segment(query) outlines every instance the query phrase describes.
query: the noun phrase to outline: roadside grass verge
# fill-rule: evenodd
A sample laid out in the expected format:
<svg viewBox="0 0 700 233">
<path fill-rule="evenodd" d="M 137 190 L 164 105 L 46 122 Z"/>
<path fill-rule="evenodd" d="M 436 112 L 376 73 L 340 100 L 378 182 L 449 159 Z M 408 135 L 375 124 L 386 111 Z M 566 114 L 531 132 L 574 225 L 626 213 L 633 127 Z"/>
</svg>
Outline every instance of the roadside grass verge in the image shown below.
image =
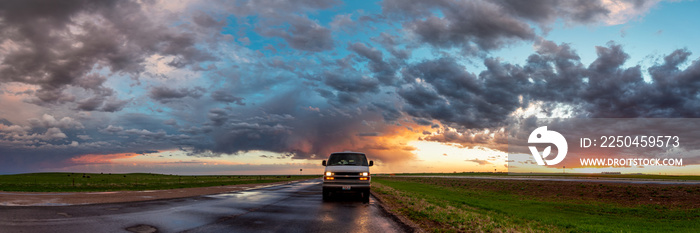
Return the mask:
<svg viewBox="0 0 700 233">
<path fill-rule="evenodd" d="M 383 174 L 379 176 L 385 176 L 389 175 L 394 176 L 507 176 L 514 177 L 518 176 L 535 177 L 554 177 L 577 178 L 594 178 L 617 179 L 640 179 L 663 180 L 700 180 L 700 176 L 686 175 L 664 175 L 642 174 L 588 174 L 568 173 L 564 174 L 560 173 L 539 173 L 533 174 L 521 173 L 523 174 L 514 173 L 510 174 L 505 172 L 499 172 L 495 173 L 491 172 L 463 172 L 459 173 L 405 173 Z"/>
<path fill-rule="evenodd" d="M 500 172 L 464 172 L 458 173 L 454 172 L 456 173 L 403 173 L 381 174 L 376 174 L 374 175 L 385 176 L 389 175 L 392 176 L 506 176 L 510 175 L 508 173 Z"/>
<path fill-rule="evenodd" d="M 284 181 L 289 181 L 315 178 L 319 177 L 318 175 L 290 176 L 277 176 L 273 175 L 253 176 L 221 175 L 193 176 L 185 176 L 143 173 L 115 174 L 107 173 L 103 174 L 99 173 L 29 173 L 31 174 L 0 175 L 0 191 L 33 192 L 88 192 L 111 191 L 130 191 L 153 190 L 233 185 L 239 184 L 270 183 Z"/>
<path fill-rule="evenodd" d="M 417 224 L 423 229 L 433 232 L 566 232 L 554 226 L 550 226 L 534 221 L 527 221 L 520 219 L 514 219 L 502 213 L 498 213 L 493 211 L 485 211 L 469 206 L 452 202 L 448 200 L 443 200 L 427 195 L 422 194 L 430 190 L 422 190 L 424 192 L 417 192 L 413 190 L 408 191 L 394 183 L 378 182 L 375 180 L 372 188 L 375 195 L 379 195 L 381 199 L 392 207 L 396 207 L 396 211 L 405 216 Z M 399 186 L 395 190 L 394 186 Z"/>
<path fill-rule="evenodd" d="M 615 203 L 595 201 L 575 202 L 564 199 L 544 200 L 538 197 L 486 190 L 471 189 L 462 187 L 450 187 L 436 183 L 424 183 L 419 180 L 428 180 L 436 178 L 402 179 L 382 177 L 373 177 L 373 188 L 375 193 L 384 196 L 383 200 L 387 200 L 398 207 L 399 212 L 428 230 L 435 232 L 696 232 L 700 227 L 700 209 L 682 209 L 656 205 L 624 206 Z"/>
</svg>

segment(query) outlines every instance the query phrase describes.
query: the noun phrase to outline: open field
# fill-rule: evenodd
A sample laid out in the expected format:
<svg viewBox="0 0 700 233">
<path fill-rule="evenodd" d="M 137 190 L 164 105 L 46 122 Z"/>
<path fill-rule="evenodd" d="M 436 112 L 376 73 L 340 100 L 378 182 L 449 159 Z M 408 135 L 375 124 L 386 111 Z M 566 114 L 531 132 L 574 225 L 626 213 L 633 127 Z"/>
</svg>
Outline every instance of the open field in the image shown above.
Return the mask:
<svg viewBox="0 0 700 233">
<path fill-rule="evenodd" d="M 119 174 L 73 173 L 31 173 L 29 174 L 5 175 L 0 175 L 0 191 L 43 192 L 84 192 L 107 191 L 119 191 L 128 190 L 133 191 L 201 187 L 260 183 L 267 183 L 315 178 L 321 175 L 287 176 L 266 175 L 264 176 L 241 176 L 229 175 L 225 176 L 221 175 L 203 176 L 185 176 L 141 173 Z"/>
<path fill-rule="evenodd" d="M 497 172 L 498 173 L 490 172 L 464 172 L 460 173 L 403 173 L 381 174 L 372 174 L 374 175 L 387 176 L 385 175 L 394 176 L 507 176 L 508 174 L 509 173 Z"/>
<path fill-rule="evenodd" d="M 527 174 L 528 173 L 520 174 L 511 174 L 503 172 L 499 172 L 495 173 L 491 172 L 463 172 L 461 173 L 396 173 L 390 175 L 401 176 L 507 176 L 546 177 L 578 178 L 600 178 L 623 179 L 647 179 L 670 180 L 700 180 L 700 176 L 686 175 L 665 175 L 643 174 L 591 174 L 569 173 L 564 174 L 562 173 L 549 173 Z M 385 176 L 389 174 L 381 174 Z"/>
<path fill-rule="evenodd" d="M 436 232 L 465 231 L 507 232 L 511 231 L 530 232 L 696 232 L 700 227 L 700 185 L 617 184 L 613 183 L 580 183 L 576 182 L 467 179 L 401 177 L 373 177 L 373 189 L 375 194 L 401 214 L 406 216 L 426 229 L 431 229 Z"/>
</svg>

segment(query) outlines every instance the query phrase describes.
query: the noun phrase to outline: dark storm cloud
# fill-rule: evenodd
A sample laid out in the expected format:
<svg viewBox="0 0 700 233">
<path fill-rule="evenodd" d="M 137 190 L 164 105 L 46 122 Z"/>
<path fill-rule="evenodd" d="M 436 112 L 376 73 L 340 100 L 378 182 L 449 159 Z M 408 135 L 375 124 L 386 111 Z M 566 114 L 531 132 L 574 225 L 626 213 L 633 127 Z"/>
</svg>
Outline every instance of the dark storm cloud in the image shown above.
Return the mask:
<svg viewBox="0 0 700 233">
<path fill-rule="evenodd" d="M 226 25 L 226 23 L 223 19 L 218 21 L 213 18 L 209 15 L 203 12 L 198 12 L 192 17 L 192 21 L 199 26 L 207 28 L 220 28 Z"/>
<path fill-rule="evenodd" d="M 495 3 L 483 1 L 452 1 L 448 0 L 436 1 L 399 1 L 390 0 L 382 2 L 382 8 L 385 13 L 394 14 L 409 20 L 403 26 L 417 35 L 420 41 L 427 43 L 440 48 L 448 48 L 457 47 L 474 54 L 478 50 L 488 50 L 499 48 L 505 44 L 513 41 L 526 40 L 531 40 L 535 38 L 534 30 L 526 23 L 521 20 L 503 12 Z M 439 10 L 444 16 L 440 17 L 432 14 L 431 10 Z"/>
<path fill-rule="evenodd" d="M 103 104 L 104 100 L 98 96 L 95 96 L 88 99 L 83 100 L 78 102 L 78 109 L 84 111 L 92 111 L 96 110 Z"/>
<path fill-rule="evenodd" d="M 442 59 L 422 62 L 414 65 L 409 68 L 406 77 L 417 78 L 422 79 L 431 84 L 440 95 L 456 98 L 469 98 L 471 94 L 478 94 L 483 91 L 481 84 L 474 74 L 468 72 L 463 66 L 459 65 L 454 60 L 447 58 Z"/>
<path fill-rule="evenodd" d="M 86 111 L 93 111 L 114 112 L 119 111 L 125 106 L 129 103 L 129 100 L 120 100 L 114 97 L 114 90 L 110 88 L 106 88 L 102 87 L 100 82 L 99 86 L 91 87 L 93 96 L 83 99 L 76 101 L 77 105 L 77 110 Z M 95 83 L 88 83 L 91 85 L 95 85 Z M 82 86 L 87 89 L 89 88 Z"/>
<path fill-rule="evenodd" d="M 558 10 L 557 7 L 561 1 L 555 0 L 533 0 L 529 1 L 507 0 L 497 0 L 493 1 L 500 5 L 503 6 L 506 11 L 512 14 L 535 21 L 541 23 L 547 23 L 553 20 Z"/>
<path fill-rule="evenodd" d="M 658 64 L 646 70 L 627 63 L 630 58 L 622 46 L 613 43 L 596 48 L 597 60 L 583 65 L 580 56 L 567 44 L 558 44 L 541 39 L 534 27 L 547 27 L 558 19 L 571 23 L 594 23 L 604 19 L 609 12 L 597 1 L 450 1 L 384 1 L 382 6 L 387 16 L 367 16 L 345 15 L 337 18 L 336 25 L 373 26 L 386 21 L 408 35 L 389 30 L 367 41 L 339 42 L 337 32 L 326 20 L 316 20 L 317 11 L 337 7 L 338 1 L 239 1 L 219 5 L 226 14 L 197 13 L 170 16 L 183 26 L 172 27 L 173 21 L 161 22 L 143 10 L 150 5 L 127 1 L 7 2 L 0 3 L 0 40 L 11 40 L 23 49 L 8 50 L 0 67 L 0 82 L 16 82 L 37 85 L 39 89 L 25 93 L 35 96 L 27 101 L 45 106 L 69 104 L 68 110 L 94 111 L 67 116 L 36 118 L 23 125 L 0 123 L 0 170 L 13 166 L 41 166 L 87 154 L 127 153 L 179 149 L 193 156 L 217 156 L 257 150 L 275 152 L 297 159 L 319 158 L 335 151 L 362 150 L 383 161 L 398 161 L 415 156 L 405 142 L 417 139 L 456 143 L 470 147 L 481 146 L 503 150 L 504 138 L 499 128 L 509 125 L 519 108 L 539 104 L 540 110 L 570 108 L 575 117 L 699 117 L 700 66 L 687 49 L 674 51 Z M 152 55 L 162 56 L 166 65 L 178 71 L 203 71 L 205 66 L 214 70 L 197 77 L 210 91 L 197 86 L 146 84 L 148 98 L 137 96 L 124 100 L 124 94 L 106 86 L 115 84 L 111 77 L 139 79 Z M 534 44 L 536 52 L 516 65 L 489 56 L 488 52 L 522 41 Z M 218 66 L 207 64 L 218 59 L 211 52 L 221 40 L 240 50 L 216 52 L 242 60 Z M 467 70 L 462 55 L 450 55 L 452 49 L 479 55 L 485 70 Z M 429 59 L 411 56 L 412 50 L 426 45 L 436 50 Z M 137 109 L 152 112 L 108 114 L 153 99 Z M 268 45 L 254 52 L 259 38 Z M 241 29 L 224 35 L 220 31 L 229 27 Z M 642 74 L 648 71 L 652 81 L 644 81 Z M 139 95 L 138 89 L 127 96 Z M 233 17 L 220 17 L 231 12 Z"/>
<path fill-rule="evenodd" d="M 501 48 L 505 45 L 522 41 L 531 41 L 538 37 L 528 21 L 540 26 L 546 30 L 558 18 L 562 18 L 571 24 L 587 24 L 600 22 L 606 20 L 610 12 L 601 1 L 587 1 L 575 0 L 567 1 L 545 0 L 526 1 L 510 0 L 482 1 L 432 0 L 414 0 L 410 1 L 394 0 L 382 1 L 382 9 L 384 13 L 404 21 L 404 28 L 415 34 L 420 42 L 426 43 L 439 48 L 461 48 L 464 53 L 472 55 L 491 50 Z M 441 14 L 434 14 L 437 10 Z"/>
<path fill-rule="evenodd" d="M 428 107 L 441 100 L 441 97 L 431 88 L 421 84 L 412 84 L 414 85 L 407 86 L 403 88 L 398 90 L 398 94 L 411 106 L 420 108 L 424 107 Z"/>
<path fill-rule="evenodd" d="M 152 118 L 147 116 L 127 115 L 105 126 L 96 127 L 88 122 L 84 125 L 76 119 L 69 117 L 56 117 L 46 114 L 39 118 L 31 118 L 26 126 L 16 125 L 8 126 L 4 124 L 0 125 L 0 155 L 0 167 L 3 173 L 10 172 L 22 172 L 65 167 L 74 164 L 71 159 L 82 155 L 95 154 L 132 153 L 136 151 L 147 151 L 172 149 L 173 145 L 188 145 L 207 141 L 195 135 L 187 135 L 162 129 Z"/>
<path fill-rule="evenodd" d="M 381 112 L 385 122 L 391 123 L 393 122 L 397 122 L 402 115 L 402 112 L 392 105 L 394 104 L 382 103 L 375 102 L 370 105 L 377 108 L 375 110 Z M 372 110 L 371 107 L 370 110 Z"/>
<path fill-rule="evenodd" d="M 622 46 L 610 42 L 607 47 L 600 46 L 595 48 L 599 57 L 586 68 L 581 65 L 578 56 L 573 56 L 571 51 L 552 54 L 533 55 L 528 60 L 526 71 L 533 74 L 547 74 L 540 75 L 528 96 L 532 99 L 566 103 L 576 105 L 582 108 L 583 112 L 577 115 L 581 117 L 695 117 L 700 116 L 700 112 L 695 108 L 698 104 L 698 85 L 694 78 L 700 74 L 697 70 L 698 62 L 694 61 L 683 71 L 678 66 L 688 61 L 691 52 L 683 49 L 677 50 L 666 56 L 663 63 L 654 65 L 647 70 L 651 76 L 652 82 L 643 81 L 643 71 L 639 66 L 624 67 L 625 62 L 629 59 L 629 55 L 624 52 Z M 568 50 L 567 45 L 562 45 L 563 51 Z M 555 67 L 557 71 L 556 75 L 553 71 Z"/>
<path fill-rule="evenodd" d="M 527 78 L 521 75 L 511 75 L 522 71 L 518 66 L 501 65 L 494 60 L 486 59 L 485 64 L 488 70 L 481 73 L 479 77 L 469 72 L 450 57 L 413 64 L 403 75 L 407 80 L 420 79 L 426 83 L 414 83 L 399 90 L 398 94 L 405 99 L 408 104 L 404 110 L 413 117 L 439 120 L 445 124 L 456 124 L 463 127 L 472 128 L 488 128 L 501 124 L 509 114 L 519 107 L 518 95 L 524 89 L 520 85 L 527 84 Z"/>
<path fill-rule="evenodd" d="M 211 133 L 213 145 L 204 144 L 195 149 L 200 152 L 210 151 L 215 154 L 235 154 L 255 150 L 261 150 L 281 153 L 296 159 L 321 158 L 335 151 L 367 149 L 367 153 L 371 154 L 373 158 L 385 161 L 395 161 L 413 157 L 410 150 L 406 150 L 406 146 L 388 142 L 379 143 L 374 141 L 384 136 L 388 126 L 378 123 L 383 121 L 383 116 L 372 110 L 361 110 L 341 109 L 330 107 L 313 111 L 301 110 L 297 107 L 305 101 L 303 91 L 294 90 L 275 97 L 265 102 L 260 104 L 259 108 L 264 110 L 263 114 L 248 112 L 241 112 L 242 116 L 230 117 L 225 121 L 226 110 L 214 109 L 210 111 L 210 120 L 222 119 L 226 122 L 213 129 Z"/>
<path fill-rule="evenodd" d="M 357 77 L 353 75 L 344 75 L 334 72 L 327 72 L 324 74 L 325 78 L 325 84 L 339 91 L 344 92 L 357 93 L 374 92 L 378 92 L 380 84 L 376 79 L 365 77 Z"/>
<path fill-rule="evenodd" d="M 25 101 L 35 104 L 41 106 L 45 106 L 49 104 L 61 104 L 75 101 L 76 97 L 74 95 L 64 92 L 65 88 L 61 87 L 63 88 L 49 89 L 43 88 L 38 90 L 33 94 L 35 94 L 34 98 L 30 98 Z"/>
<path fill-rule="evenodd" d="M 690 52 L 684 49 L 679 49 L 668 55 L 664 59 L 665 62 L 649 68 L 648 70 L 654 83 L 644 85 L 640 84 L 635 88 L 634 93 L 629 93 L 630 99 L 617 99 L 618 105 L 630 110 L 632 115 L 655 117 L 700 117 L 700 111 L 700 82 L 697 77 L 700 77 L 700 60 L 696 59 L 685 69 L 680 69 L 679 66 L 689 60 Z M 628 70 L 621 74 L 621 78 L 630 82 L 638 80 L 636 70 Z M 620 85 L 620 91 L 625 91 L 630 92 L 627 85 Z M 630 105 L 630 102 L 635 102 L 638 106 Z"/>
<path fill-rule="evenodd" d="M 586 76 L 585 67 L 581 64 L 579 56 L 567 44 L 557 45 L 549 41 L 539 41 L 536 43 L 537 53 L 530 55 L 527 59 L 522 72 L 519 76 L 525 75 L 532 80 L 531 89 L 529 97 L 536 99 L 547 101 L 560 101 L 571 102 L 580 95 L 584 85 L 583 81 Z M 531 98 L 524 98 L 525 104 Z"/>
<path fill-rule="evenodd" d="M 294 49 L 313 52 L 327 51 L 333 48 L 334 44 L 331 34 L 331 30 L 322 26 L 317 22 L 302 14 L 332 7 L 339 4 L 339 1 L 331 0 L 311 0 L 309 1 L 295 1 L 291 2 L 281 1 L 236 1 L 231 11 L 238 17 L 259 16 L 259 24 L 255 26 L 255 30 L 263 36 L 281 38 Z"/>
<path fill-rule="evenodd" d="M 234 0 L 233 9 L 229 10 L 239 16 L 244 16 L 257 14 L 261 14 L 265 16 L 276 15 L 297 12 L 311 11 L 330 8 L 337 5 L 341 4 L 342 2 L 338 0 L 310 0 L 288 1 L 258 1 Z M 284 9 L 284 11 L 280 10 Z"/>
<path fill-rule="evenodd" d="M 320 25 L 316 22 L 305 17 L 291 17 L 288 22 L 290 25 L 290 29 L 283 29 L 267 28 L 259 29 L 260 33 L 265 36 L 275 37 L 279 37 L 283 39 L 293 48 L 306 51 L 319 52 L 332 49 L 333 47 L 333 42 L 331 34 L 331 30 Z"/>
<path fill-rule="evenodd" d="M 209 110 L 209 115 L 208 113 L 209 120 L 211 120 L 215 126 L 220 126 L 224 124 L 229 118 L 229 114 L 226 110 L 217 108 Z"/>
<path fill-rule="evenodd" d="M 151 88 L 149 92 L 149 96 L 153 99 L 158 101 L 162 103 L 166 103 L 176 99 L 181 99 L 186 97 L 197 98 L 201 97 L 205 91 L 205 89 L 201 87 L 187 88 L 179 88 L 181 89 L 170 88 L 166 86 L 155 87 Z"/>
<path fill-rule="evenodd" d="M 397 68 L 397 64 L 385 61 L 383 58 L 382 52 L 375 48 L 368 47 L 363 43 L 356 42 L 356 43 L 349 44 L 348 49 L 356 53 L 365 59 L 370 60 L 368 66 L 370 71 L 374 73 L 376 78 L 384 84 L 387 85 L 392 85 L 395 80 L 395 73 Z"/>
<path fill-rule="evenodd" d="M 379 43 L 396 58 L 401 60 L 405 60 L 409 58 L 411 54 L 411 50 L 407 49 L 402 49 L 398 47 L 406 42 L 400 37 L 386 33 L 382 32 L 379 37 L 371 39 Z"/>
<path fill-rule="evenodd" d="M 225 131 L 215 136 L 215 147 L 210 149 L 214 152 L 227 153 L 236 153 L 259 149 L 276 152 L 289 152 L 291 148 L 289 144 L 285 142 L 291 133 L 289 128 L 279 124 L 273 125 L 269 125 L 254 123 L 235 123 L 226 126 Z"/>
<path fill-rule="evenodd" d="M 357 42 L 355 43 L 349 44 L 348 49 L 355 52 L 361 56 L 368 59 L 373 62 L 378 63 L 383 63 L 382 52 L 374 48 L 370 48 L 365 45 L 364 43 Z"/>
<path fill-rule="evenodd" d="M 557 45 L 546 40 L 536 43 L 537 53 L 529 56 L 523 66 L 509 64 L 488 58 L 483 62 L 487 69 L 479 73 L 478 77 L 466 72 L 465 68 L 446 58 L 426 61 L 412 65 L 403 75 L 412 79 L 418 78 L 425 81 L 402 87 L 398 92 L 406 104 L 402 109 L 418 122 L 437 120 L 446 125 L 457 128 L 464 132 L 473 129 L 496 129 L 510 124 L 509 115 L 519 108 L 526 107 L 534 101 L 540 101 L 542 111 L 552 108 L 564 110 L 554 104 L 563 104 L 571 108 L 569 113 L 574 117 L 593 118 L 626 118 L 649 117 L 655 118 L 700 117 L 700 64 L 700 60 L 689 61 L 691 53 L 684 49 L 675 50 L 663 58 L 663 62 L 647 69 L 652 81 L 645 81 L 640 66 L 624 67 L 629 57 L 622 46 L 611 42 L 606 46 L 596 47 L 597 59 L 587 66 L 582 64 L 578 55 L 566 44 Z M 466 145 L 481 144 L 470 138 L 458 137 L 456 133 L 444 132 L 438 135 L 425 138 L 425 140 L 460 143 Z M 678 67 L 689 62 L 684 70 Z"/>
<path fill-rule="evenodd" d="M 336 97 L 334 93 L 331 91 L 323 89 L 315 89 L 315 90 L 320 96 L 325 98 L 328 99 L 332 99 Z"/>
<path fill-rule="evenodd" d="M 337 94 L 337 101 L 341 106 L 344 105 L 354 105 L 360 103 L 360 99 L 357 95 L 350 93 L 345 92 L 341 92 Z M 337 104 L 333 104 L 337 106 L 339 105 Z"/>
<path fill-rule="evenodd" d="M 241 106 L 245 106 L 246 104 L 242 101 L 245 99 L 241 97 L 237 97 L 225 90 L 218 90 L 213 92 L 212 91 L 211 97 L 215 100 L 220 102 L 229 103 L 234 103 Z"/>
<path fill-rule="evenodd" d="M 602 3 L 602 1 L 595 0 L 591 1 L 571 0 L 566 1 L 548 0 L 520 1 L 516 0 L 497 0 L 496 3 L 504 7 L 506 11 L 526 19 L 532 20 L 539 23 L 544 24 L 552 23 L 557 17 L 561 17 L 570 21 L 578 23 L 591 23 L 600 20 L 610 12 Z"/>
<path fill-rule="evenodd" d="M 136 75 L 144 70 L 143 59 L 153 54 L 171 55 L 175 57 L 169 64 L 174 67 L 182 67 L 216 59 L 211 54 L 195 48 L 196 38 L 194 34 L 166 27 L 155 22 L 143 11 L 144 7 L 134 2 L 126 1 L 67 1 L 58 3 L 54 1 L 3 1 L 0 5 L 0 28 L 3 32 L 0 36 L 0 40 L 9 40 L 23 48 L 6 53 L 0 71 L 0 79 L 4 82 L 17 82 L 37 85 L 41 88 L 36 93 L 35 104 L 77 102 L 78 109 L 85 110 L 117 111 L 124 106 L 123 101 L 115 99 L 106 103 L 98 97 L 78 100 L 65 90 L 69 85 L 94 90 L 100 89 L 105 78 L 90 73 L 95 66 L 107 66 L 112 72 Z"/>
<path fill-rule="evenodd" d="M 108 112 L 117 112 L 122 110 L 129 102 L 128 100 L 120 100 L 113 98 L 111 98 L 104 102 L 104 104 L 100 109 L 101 111 Z"/>
<path fill-rule="evenodd" d="M 584 22 L 592 22 L 598 19 L 602 15 L 607 15 L 610 11 L 601 5 L 601 1 L 583 1 L 579 0 L 574 2 L 576 3 L 571 7 L 572 11 L 566 12 L 570 14 L 570 18 L 575 21 Z"/>
<path fill-rule="evenodd" d="M 418 124 L 420 125 L 427 126 L 434 124 L 430 121 L 422 118 L 413 118 L 413 121 Z M 424 133 L 422 134 L 426 134 L 424 130 Z M 430 133 L 426 133 L 428 134 L 430 134 Z"/>
<path fill-rule="evenodd" d="M 72 83 L 76 86 L 89 90 L 98 90 L 103 89 L 102 85 L 107 79 L 107 77 L 102 75 L 96 74 L 92 73 L 94 74 L 90 74 L 80 77 L 79 77 Z"/>
<path fill-rule="evenodd" d="M 360 133 L 356 134 L 357 136 L 362 137 L 375 137 L 380 135 L 380 133 L 376 132 L 368 132 L 366 133 Z"/>
</svg>

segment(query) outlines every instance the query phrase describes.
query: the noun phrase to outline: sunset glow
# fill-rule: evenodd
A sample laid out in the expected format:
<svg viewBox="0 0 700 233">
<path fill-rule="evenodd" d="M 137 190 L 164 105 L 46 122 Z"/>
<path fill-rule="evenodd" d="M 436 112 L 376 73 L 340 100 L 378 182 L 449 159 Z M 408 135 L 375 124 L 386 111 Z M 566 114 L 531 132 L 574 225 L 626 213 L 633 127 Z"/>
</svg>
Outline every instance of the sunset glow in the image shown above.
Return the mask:
<svg viewBox="0 0 700 233">
<path fill-rule="evenodd" d="M 615 0 L 593 1 L 584 6 L 573 1 L 534 2 L 526 7 L 516 1 L 410 1 L 387 0 L 381 1 L 189 1 L 85 1 L 31 6 L 24 2 L 0 3 L 0 154 L 0 174 L 58 171 L 77 172 L 147 172 L 171 174 L 300 174 L 321 174 L 321 160 L 336 151 L 360 151 L 376 162 L 374 173 L 441 172 L 508 172 L 508 137 L 515 125 L 539 118 L 700 118 L 700 51 L 697 10 L 700 6 L 697 1 L 637 1 Z M 684 167 L 628 167 L 624 168 L 564 166 L 539 167 L 537 171 L 592 173 L 609 172 L 700 175 L 700 148 L 685 142 Z"/>
</svg>

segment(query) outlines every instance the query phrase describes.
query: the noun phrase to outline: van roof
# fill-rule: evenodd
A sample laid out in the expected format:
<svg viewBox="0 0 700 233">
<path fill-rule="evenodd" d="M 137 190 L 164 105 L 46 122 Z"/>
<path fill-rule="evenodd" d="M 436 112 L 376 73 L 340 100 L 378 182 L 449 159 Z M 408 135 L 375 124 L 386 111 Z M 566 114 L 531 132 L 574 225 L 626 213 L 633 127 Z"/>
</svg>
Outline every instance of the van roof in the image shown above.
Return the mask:
<svg viewBox="0 0 700 233">
<path fill-rule="evenodd" d="M 341 152 L 335 152 L 330 154 L 363 154 L 363 155 L 366 153 L 358 152 L 348 151 L 345 151 Z"/>
</svg>

